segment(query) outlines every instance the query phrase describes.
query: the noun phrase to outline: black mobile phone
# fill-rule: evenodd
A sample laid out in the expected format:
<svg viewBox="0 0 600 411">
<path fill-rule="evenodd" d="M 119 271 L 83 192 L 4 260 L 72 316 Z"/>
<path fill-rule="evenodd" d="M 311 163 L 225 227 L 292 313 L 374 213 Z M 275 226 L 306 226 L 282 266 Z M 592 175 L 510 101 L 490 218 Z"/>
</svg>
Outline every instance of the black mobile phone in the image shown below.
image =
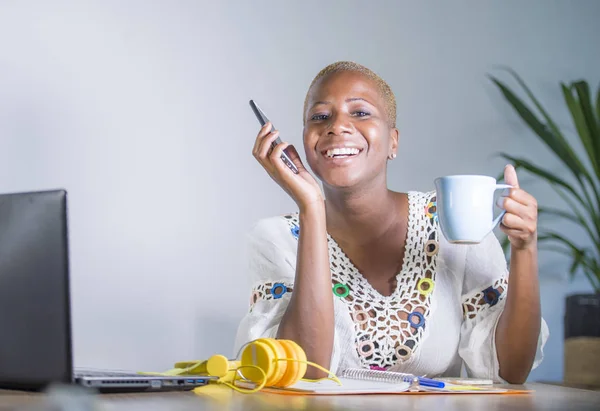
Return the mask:
<svg viewBox="0 0 600 411">
<path fill-rule="evenodd" d="M 264 113 L 256 104 L 253 100 L 250 100 L 249 103 L 261 126 L 263 126 L 269 121 Z M 296 174 L 299 173 L 297 168 L 291 160 L 284 149 L 281 156 L 282 161 Z M 275 148 L 278 144 L 282 143 L 281 139 L 278 137 L 272 144 L 272 148 Z M 273 125 L 271 127 L 271 133 L 275 129 Z"/>
</svg>

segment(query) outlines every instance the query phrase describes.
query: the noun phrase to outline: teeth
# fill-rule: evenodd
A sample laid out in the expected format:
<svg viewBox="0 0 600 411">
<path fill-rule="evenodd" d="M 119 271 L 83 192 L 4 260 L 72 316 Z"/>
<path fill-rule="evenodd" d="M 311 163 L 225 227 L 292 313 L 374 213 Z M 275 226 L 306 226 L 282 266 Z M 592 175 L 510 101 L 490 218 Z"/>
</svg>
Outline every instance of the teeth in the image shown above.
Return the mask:
<svg viewBox="0 0 600 411">
<path fill-rule="evenodd" d="M 326 154 L 328 158 L 329 157 L 332 157 L 338 155 L 355 155 L 359 153 L 359 150 L 356 148 L 347 148 L 343 147 L 345 148 L 337 148 L 328 150 Z"/>
</svg>

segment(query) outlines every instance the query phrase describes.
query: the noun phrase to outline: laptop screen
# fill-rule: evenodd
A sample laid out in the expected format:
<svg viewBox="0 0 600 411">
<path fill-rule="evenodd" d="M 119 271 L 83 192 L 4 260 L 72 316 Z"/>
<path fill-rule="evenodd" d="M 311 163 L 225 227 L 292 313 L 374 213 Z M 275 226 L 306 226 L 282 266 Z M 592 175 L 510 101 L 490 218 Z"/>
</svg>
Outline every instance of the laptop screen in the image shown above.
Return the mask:
<svg viewBox="0 0 600 411">
<path fill-rule="evenodd" d="M 0 388 L 40 388 L 54 381 L 69 382 L 72 378 L 72 363 L 70 321 L 69 278 L 66 192 L 62 190 L 0 195 Z"/>
</svg>

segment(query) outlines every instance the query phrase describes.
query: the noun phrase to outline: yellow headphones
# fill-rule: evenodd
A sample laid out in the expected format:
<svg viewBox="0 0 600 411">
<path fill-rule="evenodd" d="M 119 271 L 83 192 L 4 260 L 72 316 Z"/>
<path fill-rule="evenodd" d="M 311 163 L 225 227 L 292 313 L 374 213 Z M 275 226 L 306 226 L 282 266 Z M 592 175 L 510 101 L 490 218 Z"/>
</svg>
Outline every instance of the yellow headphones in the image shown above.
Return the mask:
<svg viewBox="0 0 600 411">
<path fill-rule="evenodd" d="M 179 362 L 175 364 L 175 368 L 164 373 L 170 375 L 206 375 L 219 377 L 217 383 L 224 384 L 238 391 L 247 393 L 259 391 L 264 387 L 288 387 L 294 385 L 304 377 L 307 369 L 307 365 L 311 365 L 333 376 L 327 378 L 335 381 L 341 385 L 339 379 L 328 370 L 315 363 L 307 361 L 306 355 L 302 348 L 295 342 L 291 340 L 268 338 L 260 338 L 246 344 L 240 349 L 239 360 L 230 360 L 222 355 L 213 355 L 208 360 Z M 239 381 L 253 384 L 254 388 L 241 389 L 235 384 Z"/>
</svg>

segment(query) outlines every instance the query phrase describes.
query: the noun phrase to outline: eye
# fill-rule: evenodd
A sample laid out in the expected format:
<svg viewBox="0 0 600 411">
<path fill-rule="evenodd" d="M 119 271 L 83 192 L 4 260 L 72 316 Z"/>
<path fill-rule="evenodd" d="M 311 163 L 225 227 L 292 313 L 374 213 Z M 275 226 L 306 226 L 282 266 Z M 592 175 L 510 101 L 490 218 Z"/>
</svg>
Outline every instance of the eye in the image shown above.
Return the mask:
<svg viewBox="0 0 600 411">
<path fill-rule="evenodd" d="M 362 111 L 358 110 L 360 111 L 356 111 L 352 114 L 358 117 L 365 117 L 370 115 L 370 113 L 365 111 Z"/>
<path fill-rule="evenodd" d="M 311 120 L 316 121 L 320 120 L 324 120 L 328 118 L 328 115 L 326 114 L 314 114 L 311 118 Z"/>
</svg>

